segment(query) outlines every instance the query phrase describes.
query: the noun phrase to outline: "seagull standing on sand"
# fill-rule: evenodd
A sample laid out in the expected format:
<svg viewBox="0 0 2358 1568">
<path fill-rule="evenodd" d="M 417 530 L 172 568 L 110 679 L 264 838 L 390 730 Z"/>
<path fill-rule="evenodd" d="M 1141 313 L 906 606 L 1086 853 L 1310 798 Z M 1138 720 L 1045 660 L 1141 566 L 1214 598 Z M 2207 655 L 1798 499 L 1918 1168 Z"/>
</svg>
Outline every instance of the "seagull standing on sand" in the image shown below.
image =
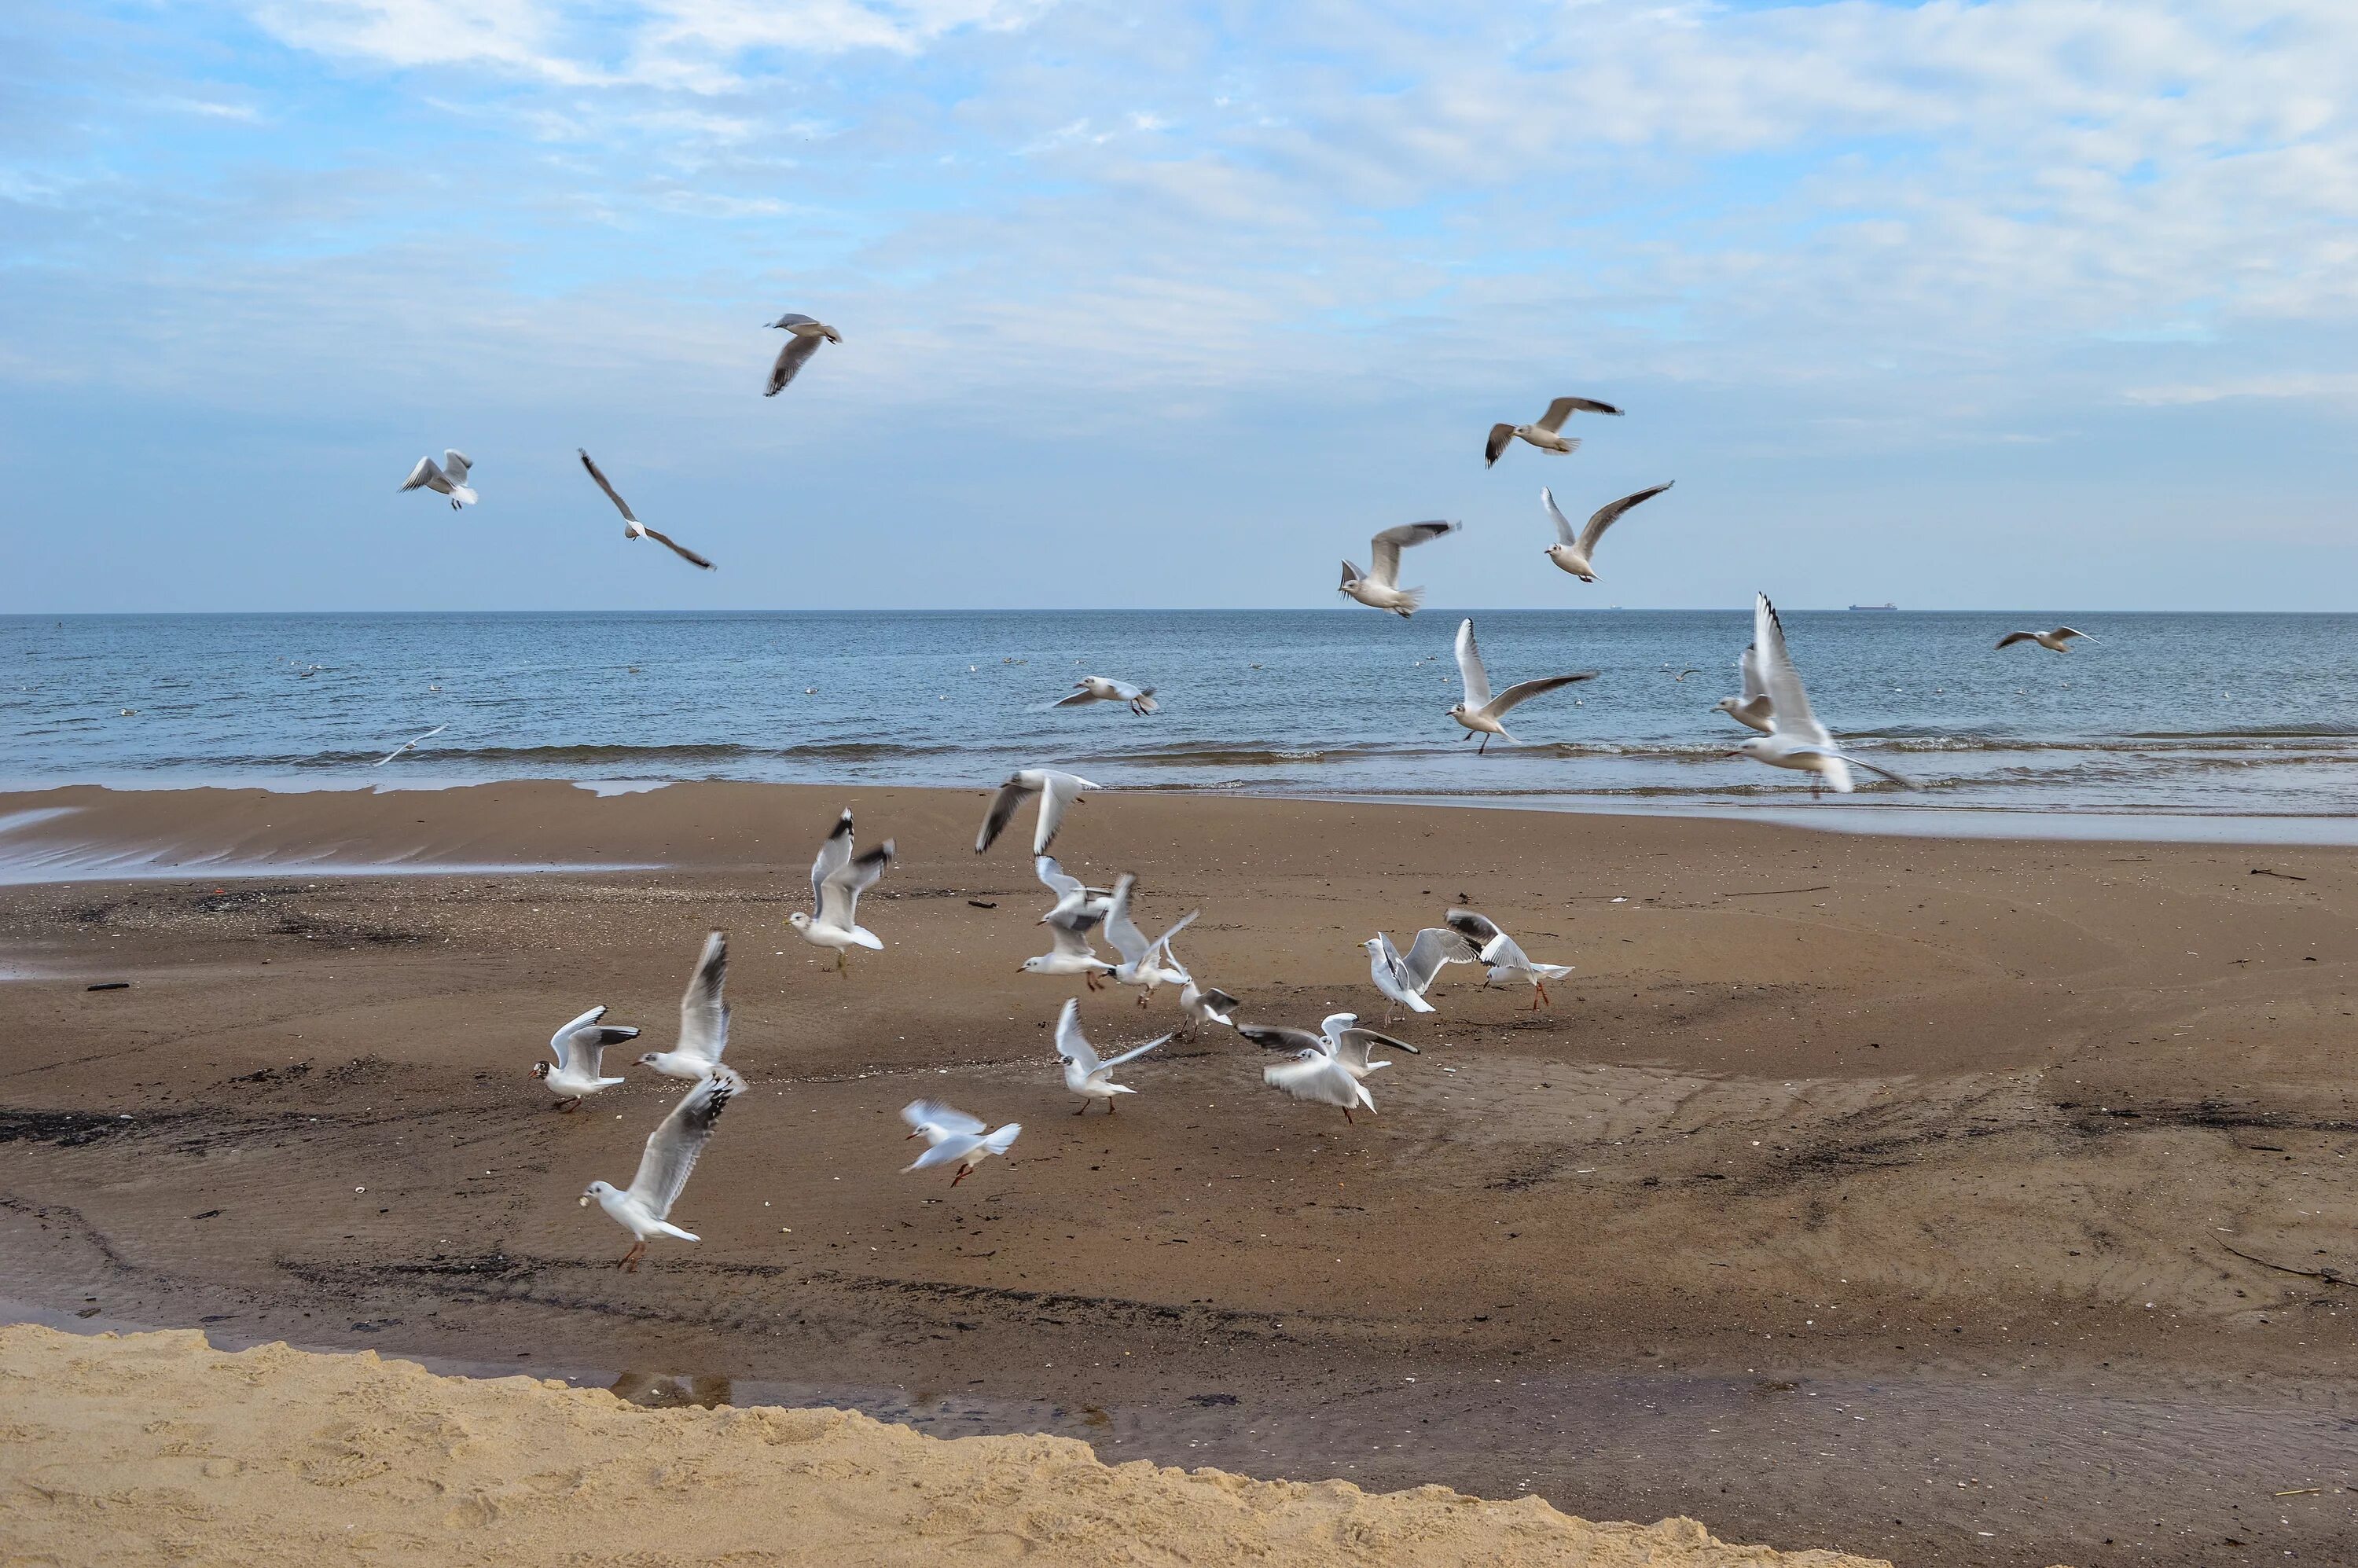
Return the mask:
<svg viewBox="0 0 2358 1568">
<path fill-rule="evenodd" d="M 1740 723 L 1763 734 L 1772 734 L 1775 730 L 1773 706 L 1762 679 L 1757 645 L 1747 645 L 1739 657 L 1742 693 L 1740 697 L 1723 697 L 1714 706 Z"/>
<path fill-rule="evenodd" d="M 821 341 L 840 344 L 842 340 L 835 329 L 808 316 L 789 312 L 765 326 L 788 331 L 789 337 L 772 367 L 763 395 L 773 396 L 784 389 L 816 351 Z"/>
<path fill-rule="evenodd" d="M 1036 795 L 1041 797 L 1036 822 L 1033 850 L 1035 856 L 1045 852 L 1061 828 L 1066 808 L 1079 798 L 1080 791 L 1103 788 L 1073 773 L 1055 770 L 1035 768 L 1021 770 L 1010 777 L 995 795 L 975 844 L 977 854 L 986 851 L 1028 797 Z"/>
<path fill-rule="evenodd" d="M 1194 1040 L 1206 1024 L 1216 1022 L 1235 1028 L 1234 1012 L 1241 1005 L 1238 999 L 1217 988 L 1202 985 L 1176 957 L 1166 940 L 1165 955 L 1183 977 L 1179 999 L 1180 1009 L 1188 1021 L 1184 1033 L 1187 1039 Z"/>
<path fill-rule="evenodd" d="M 991 1155 L 1005 1155 L 1021 1133 L 1021 1124 L 1010 1123 L 987 1132 L 985 1122 L 942 1102 L 919 1099 L 903 1108 L 902 1119 L 914 1129 L 909 1138 L 925 1137 L 930 1148 L 904 1169 L 903 1173 L 955 1163 L 957 1168 L 950 1184 L 954 1188 Z"/>
<path fill-rule="evenodd" d="M 1101 1059 L 1082 1032 L 1077 1018 L 1077 1001 L 1068 998 L 1060 1014 L 1056 1030 L 1056 1044 L 1066 1088 L 1083 1099 L 1076 1116 L 1086 1114 L 1091 1102 L 1104 1102 L 1109 1115 L 1114 1112 L 1114 1097 L 1137 1091 L 1112 1081 L 1112 1071 L 1154 1049 L 1173 1038 L 1169 1033 L 1109 1059 Z"/>
<path fill-rule="evenodd" d="M 1088 676 L 1075 683 L 1078 689 L 1052 705 L 1057 708 L 1084 706 L 1102 702 L 1127 703 L 1133 713 L 1144 715 L 1158 711 L 1153 687 L 1141 687 L 1103 676 Z"/>
<path fill-rule="evenodd" d="M 1542 506 L 1553 523 L 1559 541 L 1545 550 L 1546 556 L 1562 570 L 1589 583 L 1597 580 L 1592 566 L 1595 553 L 1606 531 L 1628 511 L 1671 488 L 1674 481 L 1645 489 L 1614 501 L 1591 514 L 1583 529 L 1577 535 L 1552 498 L 1552 490 L 1542 487 Z"/>
<path fill-rule="evenodd" d="M 1463 686 L 1463 700 L 1450 708 L 1447 715 L 1465 728 L 1466 739 L 1478 731 L 1484 735 L 1476 754 L 1487 752 L 1487 740 L 1494 734 L 1516 744 L 1521 744 L 1503 728 L 1503 716 L 1530 698 L 1568 685 L 1596 678 L 1594 671 L 1536 678 L 1520 683 L 1493 697 L 1486 669 L 1475 640 L 1473 621 L 1469 618 L 1462 622 L 1455 639 L 1455 653 Z"/>
<path fill-rule="evenodd" d="M 625 535 L 631 539 L 649 538 L 667 548 L 692 565 L 706 570 L 715 569 L 713 562 L 679 544 L 667 535 L 643 524 L 608 481 L 585 449 L 577 449 L 580 460 L 590 475 L 618 510 L 626 523 Z"/>
<path fill-rule="evenodd" d="M 1421 588 L 1403 589 L 1398 586 L 1401 550 L 1445 535 L 1463 527 L 1459 522 L 1435 520 L 1400 525 L 1375 534 L 1370 541 L 1372 569 L 1363 575 L 1355 564 L 1344 559 L 1339 591 L 1364 604 L 1408 618 L 1421 606 L 1424 590 Z"/>
<path fill-rule="evenodd" d="M 2016 631 L 2004 635 L 1994 646 L 2000 650 L 2019 643 L 2033 642 L 2041 647 L 2060 654 L 2070 651 L 2071 643 L 2075 639 L 2095 642 L 2093 637 L 2068 626 L 2061 626 L 2047 632 Z"/>
<path fill-rule="evenodd" d="M 438 466 L 430 456 L 421 457 L 397 492 L 425 488 L 447 497 L 452 510 L 478 502 L 478 492 L 466 483 L 472 463 L 464 454 L 455 449 L 445 449 L 443 464 Z"/>
<path fill-rule="evenodd" d="M 878 881 L 895 855 L 892 839 L 864 854 L 853 855 L 853 814 L 847 807 L 814 860 L 811 871 L 815 912 L 793 912 L 787 922 L 806 942 L 837 950 L 836 970 L 842 973 L 848 968 L 848 948 L 856 946 L 882 951 L 882 942 L 857 923 L 857 904 L 861 894 Z"/>
<path fill-rule="evenodd" d="M 1113 978 L 1121 984 L 1140 987 L 1139 1006 L 1144 1008 L 1155 989 L 1164 983 L 1183 983 L 1189 978 L 1169 953 L 1169 944 L 1200 914 L 1200 910 L 1189 912 L 1151 944 L 1130 914 L 1130 898 L 1136 877 L 1130 872 L 1118 878 L 1105 924 L 1108 939 L 1122 956 L 1122 962 L 1113 969 Z"/>
<path fill-rule="evenodd" d="M 1744 755 L 1771 766 L 1812 773 L 1813 795 L 1827 786 L 1838 793 L 1851 793 L 1855 787 L 1850 770 L 1860 767 L 1908 788 L 1915 787 L 1898 774 L 1841 752 L 1826 728 L 1815 718 L 1788 648 L 1777 612 L 1765 595 L 1757 595 L 1754 645 L 1758 652 L 1763 682 L 1774 712 L 1773 728 L 1767 735 L 1744 741 L 1733 755 Z"/>
<path fill-rule="evenodd" d="M 601 1076 L 602 1050 L 636 1038 L 640 1032 L 636 1027 L 603 1026 L 600 1023 L 608 1010 L 602 1004 L 586 1011 L 557 1029 L 548 1044 L 557 1060 L 554 1065 L 546 1060 L 535 1062 L 531 1073 L 558 1097 L 555 1109 L 565 1112 L 577 1111 L 585 1096 L 625 1082 L 624 1078 Z"/>
<path fill-rule="evenodd" d="M 444 731 L 449 726 L 445 724 L 436 727 L 402 743 L 373 765 L 380 768 L 415 747 L 422 741 Z"/>
<path fill-rule="evenodd" d="M 730 1012 L 723 998 L 727 958 L 727 933 L 710 931 L 680 1003 L 680 1029 L 676 1044 L 670 1052 L 643 1054 L 638 1064 L 667 1076 L 696 1082 L 713 1074 L 726 1047 Z"/>
<path fill-rule="evenodd" d="M 633 1183 L 626 1192 L 601 1181 L 593 1181 L 579 1199 L 583 1207 L 594 1199 L 608 1215 L 633 1234 L 634 1243 L 618 1266 L 634 1273 L 652 1237 L 662 1235 L 695 1243 L 699 1237 L 669 1222 L 668 1217 L 728 1102 L 746 1087 L 744 1080 L 731 1069 L 715 1064 L 711 1073 L 688 1090 L 647 1141 Z"/>
<path fill-rule="evenodd" d="M 1578 449 L 1580 438 L 1563 437 L 1560 430 L 1575 411 L 1620 416 L 1622 409 L 1590 398 L 1562 396 L 1553 399 L 1539 420 L 1525 425 L 1493 424 L 1485 444 L 1486 467 L 1493 466 L 1515 438 L 1520 438 L 1544 451 L 1565 456 Z"/>
</svg>

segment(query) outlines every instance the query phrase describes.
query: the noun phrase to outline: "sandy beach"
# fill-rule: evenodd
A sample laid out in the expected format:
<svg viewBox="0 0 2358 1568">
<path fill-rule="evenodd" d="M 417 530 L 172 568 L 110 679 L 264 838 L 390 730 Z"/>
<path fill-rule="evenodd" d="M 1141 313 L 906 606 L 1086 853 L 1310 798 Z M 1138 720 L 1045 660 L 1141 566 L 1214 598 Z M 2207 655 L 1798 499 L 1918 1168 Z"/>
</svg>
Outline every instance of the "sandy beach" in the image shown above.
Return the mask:
<svg viewBox="0 0 2358 1568">
<path fill-rule="evenodd" d="M 1266 1022 L 1382 1010 L 1355 944 L 1379 927 L 1403 939 L 1462 896 L 1574 974 L 1547 1011 L 1453 968 L 1358 1125 L 1263 1089 L 1260 1054 L 1223 1033 L 1170 1046 L 1133 1066 L 1120 1115 L 1074 1119 L 1046 1041 L 1069 985 L 1015 972 L 1044 943 L 1025 843 L 973 855 L 978 792 L 695 784 L 615 797 L 538 783 L 392 795 L 61 790 L 0 797 L 15 885 L 0 888 L 0 1293 L 37 1316 L 401 1354 L 578 1380 L 716 1379 L 737 1403 L 842 1400 L 940 1434 L 1031 1430 L 1090 1440 L 1100 1456 L 1546 1501 L 1589 1519 L 1700 1518 L 1719 1537 L 1926 1563 L 2259 1563 L 2340 1554 L 2358 1464 L 2358 1360 L 2351 1349 L 2358 877 L 2338 849 L 1864 838 L 1743 823 L 1112 793 L 1080 806 L 1057 851 L 1092 881 L 1133 870 L 1150 928 L 1203 905 L 1182 955 Z M 617 1274 L 626 1236 L 575 1200 L 591 1177 L 625 1181 L 673 1087 L 644 1076 L 564 1117 L 526 1074 L 554 1024 L 598 1001 L 665 1044 L 697 943 L 709 926 L 733 933 L 731 1062 L 751 1078 L 676 1217 L 705 1237 Z M 785 927 L 817 840 L 843 805 L 902 857 L 861 914 L 889 945 L 838 977 Z M 896 1108 L 924 1093 L 1027 1129 L 1012 1157 L 960 1185 L 909 1175 Z M 1102 1044 L 1174 1028 L 1169 993 L 1142 1013 L 1125 993 L 1084 998 L 1084 1022 Z M 637 1413 L 554 1392 L 515 1409 L 588 1444 Z M 778 1418 L 665 1412 L 722 1448 Z M 206 1356 L 185 1336 L 140 1356 L 181 1389 Z M 5 1342 L 8 1371 L 78 1352 L 22 1332 Z M 1117 1469 L 1116 1480 L 1184 1499 L 1219 1487 Z M 914 1443 L 847 1419 L 827 1442 Z M 377 1365 L 313 1376 L 427 1384 Z M 456 1410 L 498 1391 L 433 1384 Z"/>
</svg>

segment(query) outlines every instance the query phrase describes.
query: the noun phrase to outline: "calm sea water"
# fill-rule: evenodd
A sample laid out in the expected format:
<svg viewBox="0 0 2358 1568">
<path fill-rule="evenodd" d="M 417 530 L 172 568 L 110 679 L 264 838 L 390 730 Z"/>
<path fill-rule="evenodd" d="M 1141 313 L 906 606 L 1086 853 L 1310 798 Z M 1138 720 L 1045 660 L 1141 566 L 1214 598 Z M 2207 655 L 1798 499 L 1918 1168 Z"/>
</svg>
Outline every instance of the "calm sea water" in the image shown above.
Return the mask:
<svg viewBox="0 0 2358 1568">
<path fill-rule="evenodd" d="M 1731 691 L 1750 615 L 1734 611 L 1494 611 L 1476 616 L 1495 683 L 1580 668 L 1602 678 L 1529 703 L 1512 723 L 1528 744 L 1477 757 L 1444 712 L 1458 695 L 1447 611 L 1405 620 L 1355 608 L 1307 611 L 284 615 L 0 618 L 0 785 L 247 784 L 284 788 L 423 785 L 532 776 L 613 784 L 704 779 L 980 784 L 1022 763 L 1058 762 L 1109 785 L 1336 795 L 1483 798 L 1623 809 L 1812 809 L 1806 779 L 1725 755 L 1747 733 L 1711 708 Z M 1920 782 L 1917 794 L 1874 788 L 1847 804 L 1881 812 L 2303 818 L 2317 827 L 2358 813 L 2358 615 L 2069 615 L 2102 641 L 2065 655 L 1991 645 L 2006 628 L 2056 624 L 2058 614 L 1804 611 L 1787 616 L 1788 635 L 1820 713 L 1853 749 Z M 1082 672 L 1155 685 L 1163 711 L 1049 708 Z M 439 724 L 445 730 L 383 768 L 371 765 L 402 740 Z"/>
</svg>

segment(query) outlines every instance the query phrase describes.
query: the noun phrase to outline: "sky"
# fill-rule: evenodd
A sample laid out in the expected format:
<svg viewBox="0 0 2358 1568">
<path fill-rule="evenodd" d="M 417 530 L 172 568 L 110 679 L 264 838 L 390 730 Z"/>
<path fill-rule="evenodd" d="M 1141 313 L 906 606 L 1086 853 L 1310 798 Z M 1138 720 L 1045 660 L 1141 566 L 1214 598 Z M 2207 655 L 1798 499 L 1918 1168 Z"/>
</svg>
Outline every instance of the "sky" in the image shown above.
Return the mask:
<svg viewBox="0 0 2358 1568">
<path fill-rule="evenodd" d="M 0 21 L 0 611 L 1335 605 L 1338 563 L 1395 522 L 1461 517 L 1466 532 L 1406 557 L 1434 607 L 1823 605 L 2358 610 L 2351 504 L 2358 397 L 2358 6 L 2342 0 L 2008 0 L 1812 4 L 1149 5 L 1079 0 L 16 0 Z M 1677 487 L 1618 525 L 1585 586 L 1548 566 L 1541 484 L 1574 515 L 1664 479 Z M 1486 470 L 1483 436 L 1569 392 L 1618 404 L 1567 458 L 1520 446 Z M 644 517 L 719 562 L 706 575 L 622 533 L 573 456 L 585 446 Z M 780 397 L 760 395 L 784 309 L 840 330 Z M 462 513 L 395 487 L 420 454 L 470 454 L 482 503 Z"/>
</svg>

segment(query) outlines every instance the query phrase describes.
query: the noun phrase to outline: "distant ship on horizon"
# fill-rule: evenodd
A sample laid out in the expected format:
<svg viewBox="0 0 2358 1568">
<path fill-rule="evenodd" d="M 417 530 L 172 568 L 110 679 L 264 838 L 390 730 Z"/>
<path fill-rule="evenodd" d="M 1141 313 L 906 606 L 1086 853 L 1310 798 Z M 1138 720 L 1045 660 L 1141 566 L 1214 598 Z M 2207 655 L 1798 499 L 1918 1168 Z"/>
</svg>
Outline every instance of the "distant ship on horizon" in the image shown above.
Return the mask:
<svg viewBox="0 0 2358 1568">
<path fill-rule="evenodd" d="M 1851 604 L 1848 609 L 1855 611 L 1894 611 L 1898 609 L 1896 603 L 1886 602 L 1877 604 Z"/>
</svg>

